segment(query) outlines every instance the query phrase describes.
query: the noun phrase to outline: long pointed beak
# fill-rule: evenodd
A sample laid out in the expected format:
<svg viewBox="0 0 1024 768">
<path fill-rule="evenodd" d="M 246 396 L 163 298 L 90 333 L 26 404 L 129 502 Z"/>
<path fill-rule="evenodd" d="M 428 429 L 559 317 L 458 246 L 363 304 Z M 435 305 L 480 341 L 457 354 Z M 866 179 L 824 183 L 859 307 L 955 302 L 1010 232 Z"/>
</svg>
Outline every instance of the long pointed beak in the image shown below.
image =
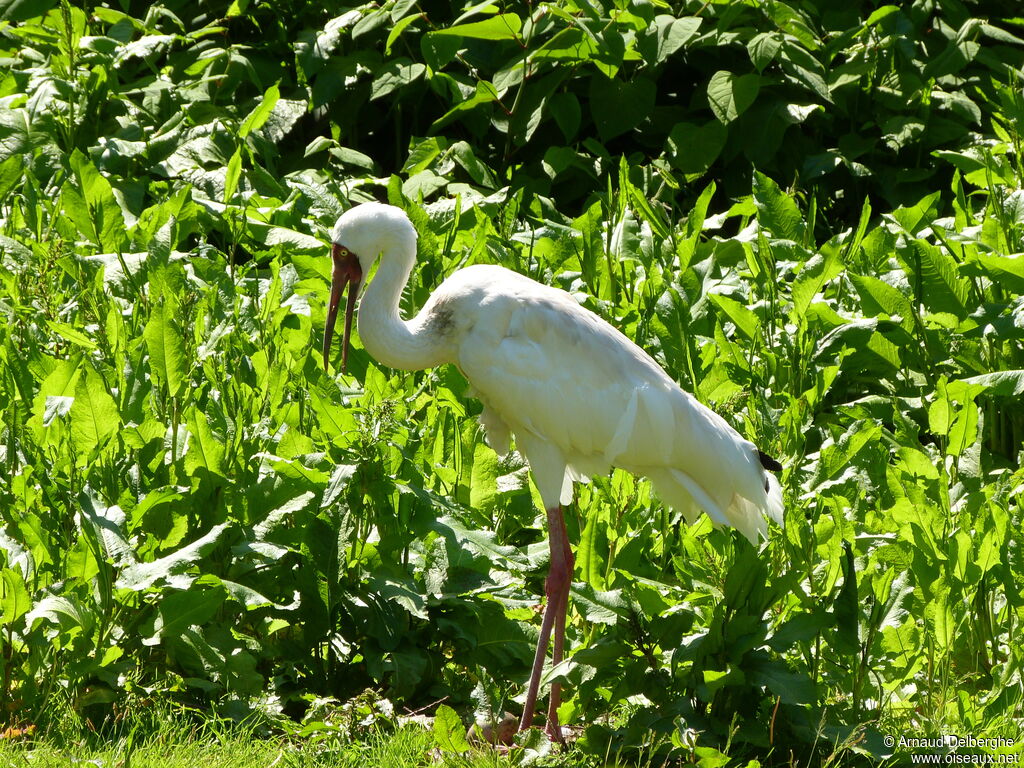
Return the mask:
<svg viewBox="0 0 1024 768">
<path fill-rule="evenodd" d="M 343 334 L 342 373 L 346 372 L 352 321 L 358 296 L 362 272 L 358 259 L 351 251 L 337 244 L 332 244 L 332 256 L 333 266 L 331 292 L 324 334 L 323 348 L 324 370 L 328 369 L 329 355 L 342 292 L 345 286 L 350 285 L 347 299 Z"/>
</svg>

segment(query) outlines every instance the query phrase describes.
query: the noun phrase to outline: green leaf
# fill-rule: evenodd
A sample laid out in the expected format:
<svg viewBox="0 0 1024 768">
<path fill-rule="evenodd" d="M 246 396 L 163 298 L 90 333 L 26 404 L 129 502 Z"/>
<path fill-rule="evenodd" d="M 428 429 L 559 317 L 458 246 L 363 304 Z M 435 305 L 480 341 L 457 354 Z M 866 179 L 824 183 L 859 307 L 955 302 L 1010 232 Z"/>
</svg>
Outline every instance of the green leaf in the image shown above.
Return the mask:
<svg viewBox="0 0 1024 768">
<path fill-rule="evenodd" d="M 82 519 L 91 525 L 91 536 L 98 545 L 100 558 L 119 566 L 128 565 L 135 562 L 134 551 L 125 534 L 125 514 L 118 505 L 108 506 L 88 486 L 78 497 Z"/>
<path fill-rule="evenodd" d="M 11 157 L 23 154 L 31 150 L 32 146 L 30 139 L 28 112 L 23 109 L 0 109 L 0 163 Z"/>
<path fill-rule="evenodd" d="M 724 295 L 713 293 L 709 293 L 708 298 L 722 313 L 728 319 L 733 322 L 739 332 L 749 340 L 753 340 L 759 338 L 760 322 L 758 317 L 742 303 Z"/>
<path fill-rule="evenodd" d="M 426 73 L 427 69 L 423 63 L 412 61 L 406 58 L 401 58 L 389 62 L 382 67 L 374 78 L 371 89 L 371 100 L 379 99 L 419 79 Z"/>
<path fill-rule="evenodd" d="M 502 13 L 482 21 L 463 24 L 431 32 L 428 36 L 456 36 L 490 40 L 517 40 L 523 25 L 519 16 L 514 13 Z"/>
<path fill-rule="evenodd" d="M 591 114 L 602 141 L 606 142 L 632 130 L 650 115 L 655 103 L 657 88 L 652 80 L 639 76 L 630 81 L 610 79 L 600 74 L 594 74 L 590 81 L 589 91 Z"/>
<path fill-rule="evenodd" d="M 443 115 L 432 123 L 431 129 L 435 131 L 445 126 L 463 113 L 474 109 L 482 104 L 487 104 L 499 100 L 499 96 L 493 84 L 485 80 L 477 80 L 474 94 L 468 98 L 460 100 Z"/>
<path fill-rule="evenodd" d="M 433 726 L 434 737 L 439 750 L 445 752 L 464 753 L 470 749 L 465 737 L 465 727 L 455 711 L 449 706 L 442 704 L 436 710 Z"/>
<path fill-rule="evenodd" d="M 960 276 L 957 262 L 944 250 L 921 239 L 916 239 L 906 262 L 905 270 L 912 285 L 919 284 L 922 289 L 921 301 L 932 312 L 949 312 L 961 319 L 966 318 L 969 313 L 967 306 L 970 284 L 968 280 Z"/>
<path fill-rule="evenodd" d="M 728 128 L 717 120 L 712 120 L 702 125 L 687 123 L 677 123 L 672 129 L 667 140 L 668 157 L 673 167 L 685 174 L 703 174 L 709 170 L 725 146 L 728 136 Z"/>
<path fill-rule="evenodd" d="M 695 36 L 701 25 L 701 19 L 697 17 L 689 17 L 677 18 L 667 14 L 660 14 L 654 18 L 654 24 L 648 27 L 646 34 L 640 37 L 637 48 L 651 66 L 661 64 L 674 54 Z"/>
<path fill-rule="evenodd" d="M 887 315 L 891 318 L 900 318 L 902 327 L 910 331 L 914 326 L 914 309 L 905 294 L 894 287 L 874 277 L 848 273 L 848 277 L 854 285 L 861 299 L 861 309 L 866 316 L 875 317 L 882 314 Z"/>
<path fill-rule="evenodd" d="M 185 470 L 190 475 L 194 475 L 198 469 L 204 469 L 214 475 L 223 476 L 222 461 L 225 450 L 223 445 L 214 435 L 210 428 L 208 418 L 195 407 L 190 407 L 187 412 L 186 420 L 191 436 L 185 458 Z"/>
<path fill-rule="evenodd" d="M 215 548 L 226 531 L 230 530 L 232 524 L 222 523 L 212 527 L 208 533 L 192 543 L 181 548 L 169 555 L 151 562 L 136 563 L 125 568 L 116 582 L 117 588 L 138 591 L 145 590 L 159 583 L 170 583 L 185 589 L 197 576 L 187 574 L 194 564 Z"/>
<path fill-rule="evenodd" d="M 0 589 L 2 589 L 2 596 L 0 596 L 0 624 L 7 627 L 17 621 L 28 612 L 31 607 L 31 598 L 20 570 L 12 568 L 4 568 L 0 573 Z"/>
<path fill-rule="evenodd" d="M 1024 293 L 1024 255 L 1018 254 L 1007 256 L 979 252 L 969 254 L 968 261 L 977 271 L 1010 291 L 1019 294 Z"/>
<path fill-rule="evenodd" d="M 956 380 L 964 384 L 983 387 L 987 393 L 1000 397 L 1017 397 L 1024 394 L 1024 370 L 1016 369 L 988 373 Z"/>
<path fill-rule="evenodd" d="M 833 608 L 836 623 L 834 644 L 836 651 L 842 654 L 851 655 L 859 653 L 860 649 L 858 628 L 859 624 L 860 605 L 854 556 L 850 544 L 846 541 L 842 541 L 843 557 L 842 563 L 843 583 L 835 600 Z"/>
<path fill-rule="evenodd" d="M 167 387 L 169 397 L 178 397 L 183 393 L 188 373 L 183 337 L 167 301 L 159 301 L 154 305 L 149 322 L 146 325 L 143 334 L 149 353 L 151 371 L 160 383 Z"/>
<path fill-rule="evenodd" d="M 774 59 L 781 48 L 782 40 L 778 32 L 762 32 L 753 37 L 747 45 L 748 54 L 752 62 L 760 74 Z"/>
<path fill-rule="evenodd" d="M 952 646 L 956 632 L 956 625 L 948 598 L 948 589 L 945 585 L 945 579 L 941 577 L 936 583 L 942 585 L 937 591 L 935 598 L 924 606 L 925 618 L 934 638 L 937 650 L 943 654 Z"/>
<path fill-rule="evenodd" d="M 501 474 L 500 465 L 497 454 L 481 440 L 476 445 L 474 450 L 470 486 L 470 506 L 488 515 L 495 505 L 497 477 Z"/>
<path fill-rule="evenodd" d="M 592 510 L 586 517 L 586 522 L 576 549 L 576 568 L 580 571 L 582 579 L 586 584 L 596 590 L 604 590 L 606 585 L 604 576 L 606 568 L 606 556 L 608 551 L 607 530 L 608 523 L 603 514 Z"/>
<path fill-rule="evenodd" d="M 164 638 L 175 638 L 192 626 L 204 626 L 212 619 L 226 599 L 226 590 L 219 585 L 212 588 L 195 588 L 184 591 L 166 591 L 161 595 L 158 605 L 159 614 L 162 621 L 159 633 Z"/>
<path fill-rule="evenodd" d="M 237 188 L 241 175 L 242 160 L 241 153 L 241 147 L 235 149 L 235 151 L 229 161 L 226 170 L 224 188 L 223 202 L 226 204 L 230 202 Z"/>
<path fill-rule="evenodd" d="M 820 293 L 826 284 L 842 272 L 843 267 L 836 250 L 830 250 L 824 254 L 818 254 L 805 262 L 793 283 L 792 290 L 792 298 L 793 302 L 792 317 L 798 320 L 803 320 L 815 296 Z"/>
<path fill-rule="evenodd" d="M 120 425 L 120 417 L 116 403 L 107 390 L 103 379 L 90 366 L 86 366 L 85 375 L 79 378 L 75 389 L 74 402 L 70 410 L 72 439 L 78 452 L 83 456 L 88 455 L 94 448 L 102 447 L 117 430 Z"/>
<path fill-rule="evenodd" d="M 89 237 L 95 245 L 105 251 L 113 252 L 121 250 L 127 243 L 124 218 L 121 209 L 114 196 L 110 183 L 87 157 L 76 149 L 68 159 L 78 188 L 65 186 L 64 193 L 67 197 L 65 208 L 81 232 Z"/>
<path fill-rule="evenodd" d="M 602 591 L 595 589 L 591 584 L 586 584 L 572 590 L 572 598 L 573 604 L 587 622 L 609 625 L 614 625 L 622 621 L 628 621 L 631 617 L 630 605 L 623 597 L 621 590 Z"/>
<path fill-rule="evenodd" d="M 280 97 L 279 87 L 276 83 L 266 90 L 260 102 L 244 120 L 238 131 L 239 139 L 245 139 L 251 132 L 259 130 L 269 119 Z"/>
<path fill-rule="evenodd" d="M 802 240 L 804 233 L 804 223 L 799 209 L 791 197 L 781 190 L 779 186 L 770 178 L 755 170 L 752 186 L 753 197 L 756 208 L 758 224 L 776 238 L 798 241 Z"/>
<path fill-rule="evenodd" d="M 815 94 L 821 101 L 831 102 L 825 67 L 807 50 L 790 40 L 784 46 L 780 59 L 781 66 L 788 79 L 803 86 Z"/>
<path fill-rule="evenodd" d="M 949 431 L 949 438 L 947 446 L 947 454 L 951 456 L 962 456 L 967 449 L 974 445 L 978 438 L 979 414 L 979 408 L 972 400 L 968 400 L 961 407 Z"/>
<path fill-rule="evenodd" d="M 719 70 L 711 78 L 707 87 L 708 102 L 715 115 L 721 123 L 726 124 L 733 121 L 753 104 L 760 89 L 761 79 L 759 75 L 751 74 L 736 76 L 729 71 Z"/>
<path fill-rule="evenodd" d="M 385 55 L 391 55 L 392 46 L 406 29 L 409 26 L 416 21 L 425 17 L 424 13 L 417 14 L 406 16 L 397 21 L 390 31 L 385 44 Z M 392 18 L 394 18 L 395 9 L 392 12 Z"/>
</svg>

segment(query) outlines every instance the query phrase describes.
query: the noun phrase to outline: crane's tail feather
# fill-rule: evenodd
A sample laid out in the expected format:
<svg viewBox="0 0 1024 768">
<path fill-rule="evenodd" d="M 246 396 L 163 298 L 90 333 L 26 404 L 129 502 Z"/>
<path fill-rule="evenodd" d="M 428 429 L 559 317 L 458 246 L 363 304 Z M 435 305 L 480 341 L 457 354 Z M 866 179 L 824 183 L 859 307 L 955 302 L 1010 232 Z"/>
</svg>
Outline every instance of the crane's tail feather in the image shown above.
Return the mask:
<svg viewBox="0 0 1024 768">
<path fill-rule="evenodd" d="M 733 492 L 729 505 L 724 509 L 712 499 L 706 491 L 692 478 L 681 470 L 669 469 L 649 473 L 655 491 L 662 501 L 683 514 L 688 523 L 693 524 L 703 510 L 716 526 L 727 525 L 737 528 L 755 547 L 761 538 L 768 539 L 768 518 L 782 525 L 783 520 L 783 502 L 781 488 L 776 476 L 765 472 L 767 490 L 760 499 L 752 500 Z"/>
</svg>

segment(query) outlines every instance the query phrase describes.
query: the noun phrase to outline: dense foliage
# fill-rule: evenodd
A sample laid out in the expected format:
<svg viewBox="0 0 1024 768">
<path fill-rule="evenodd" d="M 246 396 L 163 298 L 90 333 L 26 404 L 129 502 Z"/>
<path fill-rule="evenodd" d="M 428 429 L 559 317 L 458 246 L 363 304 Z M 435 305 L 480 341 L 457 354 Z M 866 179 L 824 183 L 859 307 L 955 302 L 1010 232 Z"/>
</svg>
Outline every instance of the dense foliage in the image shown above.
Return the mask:
<svg viewBox="0 0 1024 768">
<path fill-rule="evenodd" d="M 99 728 L 165 700 L 309 733 L 343 733 L 447 697 L 434 724 L 442 749 L 464 748 L 458 716 L 499 717 L 529 672 L 547 556 L 542 516 L 521 459 L 502 461 L 481 441 L 466 383 L 454 368 L 408 374 L 379 367 L 356 345 L 349 377 L 323 371 L 318 360 L 329 269 L 325 237 L 339 212 L 361 199 L 381 198 L 406 208 L 420 233 L 420 262 L 403 302 L 410 314 L 449 273 L 469 263 L 499 263 L 570 291 L 648 350 L 680 382 L 785 465 L 786 524 L 759 553 L 733 532 L 686 526 L 637 479 L 620 472 L 581 488 L 567 517 L 577 556 L 563 718 L 583 731 L 577 746 L 599 756 L 615 750 L 778 763 L 893 755 L 882 734 L 1020 736 L 1024 696 L 1021 520 L 1024 360 L 1021 26 L 998 4 L 739 1 L 487 3 L 460 8 L 427 0 L 350 5 L 236 1 L 92 4 L 1 2 L 4 69 L 0 75 L 0 580 L 0 707 L 10 726 L 47 725 L 69 710 Z"/>
</svg>

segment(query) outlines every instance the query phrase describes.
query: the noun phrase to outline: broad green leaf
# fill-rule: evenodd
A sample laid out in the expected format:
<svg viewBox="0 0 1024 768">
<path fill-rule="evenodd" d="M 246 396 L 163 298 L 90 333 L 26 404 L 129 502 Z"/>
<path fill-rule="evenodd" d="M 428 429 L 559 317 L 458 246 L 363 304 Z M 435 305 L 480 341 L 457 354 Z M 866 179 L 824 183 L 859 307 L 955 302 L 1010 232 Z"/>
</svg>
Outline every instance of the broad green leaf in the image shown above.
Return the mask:
<svg viewBox="0 0 1024 768">
<path fill-rule="evenodd" d="M 622 621 L 628 621 L 631 615 L 630 605 L 623 597 L 622 590 L 600 591 L 588 583 L 572 590 L 572 603 L 586 621 L 599 624 L 614 625 Z"/>
<path fill-rule="evenodd" d="M 945 251 L 921 239 L 916 239 L 909 253 L 905 255 L 905 268 L 910 285 L 920 285 L 923 295 L 919 297 L 924 305 L 933 312 L 950 312 L 963 320 L 969 313 L 967 307 L 970 285 L 966 278 L 960 277 L 958 263 Z"/>
<path fill-rule="evenodd" d="M 413 62 L 406 58 L 401 58 L 390 61 L 381 68 L 374 78 L 371 90 L 371 100 L 382 98 L 422 77 L 426 71 L 426 66 L 419 62 Z"/>
<path fill-rule="evenodd" d="M 793 303 L 792 316 L 799 321 L 804 318 L 815 296 L 819 294 L 827 283 L 842 273 L 843 267 L 837 251 L 831 249 L 823 254 L 816 255 L 804 263 L 792 287 L 792 297 Z M 819 348 L 824 348 L 826 344 L 824 339 Z"/>
<path fill-rule="evenodd" d="M 92 531 L 83 531 L 95 540 L 100 549 L 99 555 L 105 560 L 119 567 L 130 564 L 136 561 L 133 549 L 126 537 L 125 528 L 125 514 L 118 505 L 107 506 L 95 493 L 92 489 L 87 487 L 78 497 L 82 519 L 90 525 Z"/>
<path fill-rule="evenodd" d="M 968 400 L 959 410 L 950 428 L 947 452 L 949 456 L 960 456 L 975 443 L 978 437 L 979 413 L 978 407 L 972 400 Z"/>
<path fill-rule="evenodd" d="M 240 139 L 244 139 L 251 133 L 260 129 L 270 118 L 280 97 L 279 86 L 276 84 L 269 87 L 264 94 L 260 102 L 249 114 L 239 128 L 238 135 Z"/>
<path fill-rule="evenodd" d="M 80 356 L 74 356 L 68 359 L 59 360 L 39 386 L 38 392 L 33 402 L 33 415 L 29 423 L 32 428 L 39 431 L 51 424 L 56 415 L 69 413 L 79 379 L 83 370 Z M 43 441 L 45 436 L 39 434 L 36 439 Z"/>
<path fill-rule="evenodd" d="M 1001 255 L 976 252 L 969 255 L 968 260 L 972 265 L 976 265 L 980 273 L 1006 288 L 1008 290 L 1019 294 L 1024 293 L 1024 254 Z"/>
<path fill-rule="evenodd" d="M 241 176 L 241 147 L 235 149 L 235 151 L 228 163 L 225 176 L 223 202 L 228 205 L 235 193 Z"/>
<path fill-rule="evenodd" d="M 89 237 L 99 250 L 111 252 L 121 251 L 126 242 L 126 231 L 124 217 L 109 182 L 86 156 L 76 149 L 70 157 L 69 161 L 77 187 L 66 185 L 62 194 L 65 198 L 65 210 L 82 233 Z"/>
<path fill-rule="evenodd" d="M 899 318 L 902 326 L 910 331 L 914 326 L 914 309 L 906 295 L 892 286 L 874 277 L 848 273 L 849 278 L 856 288 L 861 300 L 861 308 L 865 315 L 874 317 L 884 313 L 891 318 Z"/>
<path fill-rule="evenodd" d="M 842 541 L 843 557 L 842 563 L 843 583 L 832 607 L 836 623 L 834 644 L 837 651 L 842 654 L 852 656 L 860 652 L 859 631 L 860 600 L 858 596 L 857 576 L 852 548 L 847 541 Z"/>
<path fill-rule="evenodd" d="M 703 174 L 709 170 L 725 146 L 728 136 L 728 128 L 717 120 L 712 120 L 702 125 L 683 122 L 676 124 L 671 131 L 667 140 L 667 144 L 669 159 L 673 166 L 684 174 Z"/>
<path fill-rule="evenodd" d="M 497 477 L 501 474 L 498 455 L 482 441 L 476 444 L 474 450 L 470 486 L 470 506 L 488 515 L 495 505 Z"/>
<path fill-rule="evenodd" d="M 183 393 L 188 373 L 183 337 L 177 322 L 171 311 L 169 302 L 159 301 L 154 304 L 149 321 L 145 327 L 143 335 L 149 352 L 150 368 L 156 379 L 166 387 L 170 397 L 179 397 Z"/>
<path fill-rule="evenodd" d="M 598 130 L 601 140 L 606 142 L 636 128 L 650 113 L 654 106 L 657 90 L 654 81 L 639 75 L 627 82 L 618 78 L 610 79 L 601 74 L 593 74 L 590 81 L 589 92 L 591 115 Z"/>
<path fill-rule="evenodd" d="M 964 384 L 983 387 L 986 392 L 999 397 L 1017 397 L 1024 394 L 1024 370 L 1013 370 L 997 371 L 957 380 Z"/>
<path fill-rule="evenodd" d="M 385 576 L 376 576 L 368 579 L 368 586 L 373 594 L 379 595 L 389 602 L 399 606 L 413 617 L 423 620 L 429 619 L 429 615 L 426 610 L 426 598 L 410 580 L 399 580 Z"/>
<path fill-rule="evenodd" d="M 790 39 L 786 40 L 779 58 L 782 69 L 790 81 L 801 85 L 810 91 L 819 99 L 827 103 L 832 101 L 826 79 L 827 74 L 824 66 L 807 50 L 794 42 Z"/>
<path fill-rule="evenodd" d="M 31 147 L 28 114 L 24 109 L 0 109 L 0 162 L 5 161 L 9 158 L 30 151 Z"/>
<path fill-rule="evenodd" d="M 164 638 L 175 638 L 192 626 L 204 626 L 211 620 L 224 602 L 227 594 L 223 587 L 201 588 L 197 585 L 186 591 L 177 591 L 165 590 L 158 603 L 159 614 L 162 622 L 159 633 Z"/>
<path fill-rule="evenodd" d="M 733 322 L 739 332 L 749 340 L 753 340 L 759 338 L 760 322 L 758 317 L 742 303 L 725 295 L 710 293 L 708 298 L 722 313 L 727 319 Z"/>
<path fill-rule="evenodd" d="M 45 620 L 67 629 L 74 627 L 80 627 L 87 635 L 91 632 L 97 615 L 75 600 L 65 596 L 49 595 L 36 603 L 26 617 L 26 622 L 29 629 L 33 629 L 37 621 Z"/>
<path fill-rule="evenodd" d="M 79 378 L 75 389 L 74 402 L 70 408 L 72 440 L 83 459 L 95 448 L 102 447 L 117 430 L 120 425 L 120 417 L 117 405 L 107 390 L 103 379 L 90 366 L 86 366 L 85 375 Z"/>
<path fill-rule="evenodd" d="M 480 105 L 498 101 L 499 96 L 493 84 L 483 79 L 476 82 L 474 94 L 468 98 L 460 100 L 443 115 L 432 123 L 431 130 L 438 130 L 446 125 L 462 114 L 474 109 Z"/>
<path fill-rule="evenodd" d="M 405 29 L 418 20 L 422 19 L 426 15 L 421 13 L 403 17 L 395 23 L 388 35 L 385 45 L 385 55 L 391 55 L 392 47 L 397 40 L 405 30 Z M 398 6 L 396 3 L 396 7 L 392 12 L 392 18 L 394 18 L 394 14 Z"/>
<path fill-rule="evenodd" d="M 946 379 L 944 375 L 938 382 L 935 398 L 928 408 L 928 421 L 929 429 L 937 435 L 942 436 L 947 435 L 953 419 L 953 407 L 946 388 Z"/>
<path fill-rule="evenodd" d="M 956 625 L 951 608 L 948 601 L 948 588 L 944 576 L 932 585 L 936 592 L 932 601 L 925 604 L 925 617 L 938 651 L 943 654 L 952 646 L 956 631 Z"/>
<path fill-rule="evenodd" d="M 863 28 L 865 29 L 868 27 L 873 26 L 883 19 L 899 11 L 899 7 L 894 5 L 885 5 L 876 9 L 872 12 L 864 23 Z"/>
<path fill-rule="evenodd" d="M 436 709 L 433 727 L 434 738 L 438 748 L 442 753 L 446 752 L 463 753 L 469 751 L 470 747 L 465 738 L 465 727 L 455 711 L 449 706 L 442 704 Z"/>
<path fill-rule="evenodd" d="M 187 588 L 197 577 L 193 574 L 187 574 L 193 565 L 217 546 L 225 532 L 231 528 L 231 523 L 221 523 L 214 526 L 201 538 L 179 549 L 173 553 L 157 560 L 132 564 L 123 570 L 116 584 L 117 588 L 138 591 L 145 590 L 159 583 L 172 584 L 180 588 Z"/>
<path fill-rule="evenodd" d="M 504 562 L 517 568 L 525 567 L 527 562 L 524 556 L 517 548 L 500 544 L 496 535 L 492 532 L 469 528 L 452 516 L 444 514 L 428 526 L 455 545 L 457 551 L 468 551 L 473 557 L 495 562 Z M 452 557 L 450 552 L 449 559 L 453 567 L 470 565 Z"/>
<path fill-rule="evenodd" d="M 778 238 L 797 241 L 802 239 L 804 232 L 804 223 L 799 209 L 791 197 L 780 189 L 774 181 L 760 172 L 755 171 L 752 188 L 758 223 L 764 230 Z"/>
<path fill-rule="evenodd" d="M 712 75 L 707 87 L 708 102 L 715 115 L 721 123 L 728 124 L 745 112 L 754 102 L 760 89 L 761 77 L 755 74 L 737 76 L 730 72 L 722 70 Z"/>
<path fill-rule="evenodd" d="M 70 412 L 72 406 L 74 402 L 74 396 L 52 396 L 46 396 L 42 422 L 44 427 L 49 426 L 55 418 L 67 416 Z"/>
<path fill-rule="evenodd" d="M 523 25 L 519 16 L 514 13 L 502 13 L 482 21 L 461 24 L 431 32 L 428 36 L 456 36 L 490 40 L 517 40 Z"/>
<path fill-rule="evenodd" d="M 321 508 L 329 508 L 338 502 L 341 498 L 344 491 L 348 486 L 352 480 L 358 468 L 356 465 L 346 464 L 338 464 L 332 473 L 329 483 L 324 491 L 321 503 Z"/>
<path fill-rule="evenodd" d="M 606 560 L 608 549 L 607 529 L 608 523 L 605 513 L 592 510 L 586 517 L 586 522 L 576 549 L 576 567 L 580 572 L 583 581 L 595 590 L 604 590 L 606 586 L 605 581 Z"/>
<path fill-rule="evenodd" d="M 784 701 L 797 705 L 812 705 L 817 701 L 814 681 L 804 671 L 792 671 L 783 660 L 772 660 L 754 664 L 748 672 L 752 683 L 756 685 L 762 685 Z"/>
<path fill-rule="evenodd" d="M 762 32 L 751 39 L 747 44 L 747 50 L 751 60 L 758 72 L 762 72 L 775 58 L 781 48 L 782 40 L 779 34 L 775 32 Z"/>
<path fill-rule="evenodd" d="M 68 341 L 87 350 L 94 350 L 98 348 L 97 344 L 83 332 L 66 323 L 48 319 L 47 324 L 51 330 Z"/>
<path fill-rule="evenodd" d="M 694 37 L 701 25 L 701 19 L 697 17 L 687 17 L 677 18 L 668 14 L 660 14 L 654 18 L 654 24 L 648 28 L 646 35 L 642 36 L 637 47 L 649 64 L 653 66 L 663 63 Z"/>
<path fill-rule="evenodd" d="M 0 615 L 0 624 L 7 627 L 17 621 L 31 609 L 31 598 L 25 584 L 24 578 L 19 570 L 15 568 L 3 568 L 0 572 L 0 589 L 2 589 L 2 596 L 0 596 L 0 607 L 2 611 Z"/>
<path fill-rule="evenodd" d="M 198 469 L 204 469 L 214 475 L 223 476 L 222 462 L 225 451 L 224 446 L 214 435 L 210 428 L 208 418 L 193 406 L 187 412 L 186 420 L 191 436 L 185 458 L 185 470 L 190 475 L 194 475 Z"/>
</svg>

